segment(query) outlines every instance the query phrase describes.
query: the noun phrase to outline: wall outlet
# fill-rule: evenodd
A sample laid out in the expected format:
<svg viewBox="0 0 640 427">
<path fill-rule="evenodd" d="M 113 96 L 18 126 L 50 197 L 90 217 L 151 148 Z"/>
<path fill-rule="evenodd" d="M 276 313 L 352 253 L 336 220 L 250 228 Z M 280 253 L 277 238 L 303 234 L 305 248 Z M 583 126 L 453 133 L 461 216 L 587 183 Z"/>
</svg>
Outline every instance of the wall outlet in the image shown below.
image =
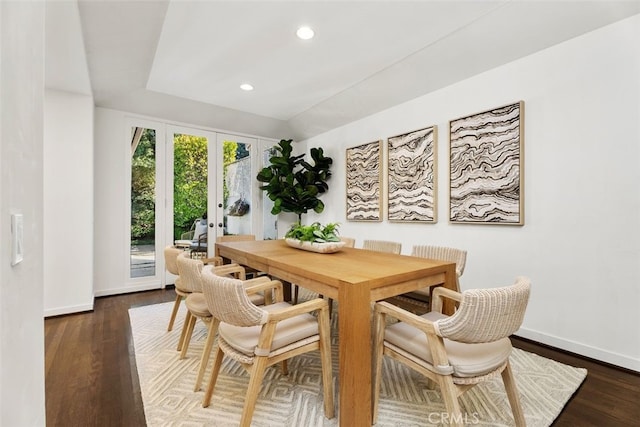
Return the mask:
<svg viewBox="0 0 640 427">
<path fill-rule="evenodd" d="M 14 266 L 21 262 L 23 259 L 23 214 L 11 214 L 11 265 Z"/>
</svg>

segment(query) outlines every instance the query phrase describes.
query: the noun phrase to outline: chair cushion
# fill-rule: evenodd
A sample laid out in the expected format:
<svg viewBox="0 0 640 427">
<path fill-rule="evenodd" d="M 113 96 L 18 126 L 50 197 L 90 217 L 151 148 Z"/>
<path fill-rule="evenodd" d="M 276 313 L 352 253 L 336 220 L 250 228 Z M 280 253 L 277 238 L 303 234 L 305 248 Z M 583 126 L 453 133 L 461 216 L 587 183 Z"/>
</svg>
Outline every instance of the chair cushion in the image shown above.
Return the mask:
<svg viewBox="0 0 640 427">
<path fill-rule="evenodd" d="M 425 287 L 427 288 L 423 288 L 410 292 L 413 294 L 417 294 L 423 296 L 429 297 L 431 288 L 429 287 Z"/>
<path fill-rule="evenodd" d="M 491 343 L 477 343 L 469 344 L 452 341 L 445 338 L 444 343 L 449 359 L 450 364 L 454 371 L 453 375 L 459 377 L 472 377 L 484 375 L 496 369 L 508 360 L 512 350 L 511 341 L 507 337 Z M 386 328 L 384 340 L 431 364 L 433 360 L 424 332 L 403 322 L 399 322 Z M 446 316 L 436 312 L 430 312 L 420 317 L 433 321 Z"/>
<path fill-rule="evenodd" d="M 270 351 L 274 351 L 293 343 L 318 334 L 319 332 L 317 319 L 313 316 L 309 314 L 303 314 L 278 322 Z M 253 356 L 256 348 L 261 330 L 262 326 L 241 327 L 232 325 L 225 323 L 221 323 L 219 327 L 219 334 L 230 346 L 243 353 L 249 356 Z M 281 302 L 261 307 L 266 311 L 275 311 L 290 307 L 291 305 L 285 302 Z"/>
<path fill-rule="evenodd" d="M 211 317 L 211 313 L 209 312 L 205 297 L 203 293 L 196 292 L 188 295 L 185 302 L 187 307 L 192 314 L 198 317 Z"/>
<path fill-rule="evenodd" d="M 252 294 L 248 295 L 249 299 L 253 304 L 258 305 L 264 305 L 265 303 L 265 299 L 263 295 L 261 294 Z"/>
<path fill-rule="evenodd" d="M 188 296 L 191 292 L 191 291 L 183 286 L 183 282 L 181 278 L 177 277 L 175 281 L 175 292 L 176 294 L 184 297 Z"/>
</svg>

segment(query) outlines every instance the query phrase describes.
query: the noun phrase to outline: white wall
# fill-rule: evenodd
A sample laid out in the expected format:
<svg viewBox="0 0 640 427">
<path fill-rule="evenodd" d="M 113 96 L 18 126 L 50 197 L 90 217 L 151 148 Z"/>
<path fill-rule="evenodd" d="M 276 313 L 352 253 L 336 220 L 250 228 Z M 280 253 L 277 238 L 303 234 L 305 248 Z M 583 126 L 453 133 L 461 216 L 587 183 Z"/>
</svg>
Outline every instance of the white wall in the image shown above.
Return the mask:
<svg viewBox="0 0 640 427">
<path fill-rule="evenodd" d="M 124 191 L 130 171 L 127 170 L 126 157 L 131 148 L 124 142 L 125 130 L 125 114 L 114 110 L 95 108 L 95 130 L 94 153 L 95 159 L 94 206 L 94 292 L 96 296 L 137 290 L 126 286 L 125 282 L 127 278 L 126 251 L 127 244 L 126 239 L 129 226 L 125 204 L 127 195 Z"/>
<path fill-rule="evenodd" d="M 93 151 L 93 100 L 91 96 L 81 95 L 56 90 L 46 89 L 45 94 L 44 119 L 44 254 L 43 258 L 44 278 L 44 316 L 57 315 L 93 309 L 93 174 L 94 170 Z"/>
<path fill-rule="evenodd" d="M 462 288 L 491 287 L 511 284 L 516 275 L 530 276 L 533 287 L 525 321 L 519 335 L 618 365 L 640 371 L 640 129 L 640 15 L 604 28 L 305 141 L 308 147 L 322 146 L 335 163 L 329 191 L 324 197 L 326 208 L 319 220 L 341 222 L 341 235 L 357 237 L 359 247 L 365 237 L 403 242 L 403 253 L 409 254 L 414 244 L 436 244 L 468 249 L 467 267 L 461 281 Z M 465 225 L 448 223 L 448 120 L 514 102 L 525 100 L 525 226 Z M 438 224 L 358 223 L 345 220 L 345 148 L 399 134 L 434 124 L 438 126 Z"/>
<path fill-rule="evenodd" d="M 44 2 L 0 2 L 0 242 L 0 371 L 0 426 L 45 426 L 44 374 L 43 279 L 42 257 L 43 219 L 42 209 L 43 187 L 42 179 L 43 151 L 44 33 Z M 24 217 L 24 261 L 12 267 L 10 263 L 10 217 L 11 213 L 22 213 Z"/>
</svg>

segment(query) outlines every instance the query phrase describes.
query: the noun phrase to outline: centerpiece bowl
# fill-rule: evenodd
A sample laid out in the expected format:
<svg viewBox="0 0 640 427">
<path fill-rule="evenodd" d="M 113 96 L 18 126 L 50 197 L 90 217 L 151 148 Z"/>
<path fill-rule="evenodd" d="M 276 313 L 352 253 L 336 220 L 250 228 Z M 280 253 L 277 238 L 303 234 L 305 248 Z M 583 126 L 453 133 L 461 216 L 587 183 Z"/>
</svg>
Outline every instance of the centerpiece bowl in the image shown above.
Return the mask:
<svg viewBox="0 0 640 427">
<path fill-rule="evenodd" d="M 286 244 L 292 247 L 312 252 L 321 253 L 325 254 L 338 252 L 344 247 L 346 243 L 341 241 L 335 242 L 319 242 L 303 241 L 298 239 L 290 238 L 285 238 Z"/>
</svg>

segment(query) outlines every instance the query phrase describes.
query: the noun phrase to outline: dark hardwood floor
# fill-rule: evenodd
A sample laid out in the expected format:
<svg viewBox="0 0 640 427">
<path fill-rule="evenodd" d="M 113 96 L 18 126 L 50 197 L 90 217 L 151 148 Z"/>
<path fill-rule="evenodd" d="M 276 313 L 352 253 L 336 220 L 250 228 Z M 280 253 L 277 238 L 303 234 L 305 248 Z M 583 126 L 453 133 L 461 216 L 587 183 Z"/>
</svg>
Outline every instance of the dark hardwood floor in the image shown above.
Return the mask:
<svg viewBox="0 0 640 427">
<path fill-rule="evenodd" d="M 97 298 L 92 312 L 49 318 L 45 322 L 46 413 L 48 426 L 122 426 L 133 427 L 146 425 L 134 357 L 133 344 L 128 314 L 129 307 L 172 301 L 176 298 L 173 289 L 167 289 L 108 297 Z M 640 426 L 640 375 L 550 348 L 523 339 L 513 338 L 514 346 L 563 363 L 588 369 L 588 376 L 553 425 L 557 427 L 592 426 Z"/>
<path fill-rule="evenodd" d="M 46 417 L 48 426 L 146 426 L 134 356 L 133 344 L 128 313 L 130 307 L 175 300 L 174 289 L 168 289 L 99 298 L 95 300 L 94 311 L 45 319 L 45 373 Z"/>
</svg>

